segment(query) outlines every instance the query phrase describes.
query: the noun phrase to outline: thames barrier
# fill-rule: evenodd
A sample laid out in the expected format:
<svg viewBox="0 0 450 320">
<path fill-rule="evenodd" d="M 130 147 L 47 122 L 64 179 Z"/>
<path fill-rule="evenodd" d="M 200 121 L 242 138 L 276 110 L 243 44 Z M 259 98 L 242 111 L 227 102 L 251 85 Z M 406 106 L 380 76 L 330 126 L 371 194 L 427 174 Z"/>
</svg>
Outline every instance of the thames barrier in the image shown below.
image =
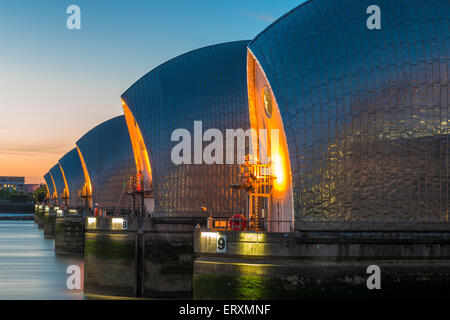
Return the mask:
<svg viewBox="0 0 450 320">
<path fill-rule="evenodd" d="M 449 126 L 450 2 L 446 0 L 375 1 L 383 13 L 380 25 L 367 21 L 371 1 L 308 0 L 280 17 L 250 40 L 221 43 L 189 51 L 163 63 L 141 77 L 119 96 L 123 114 L 99 124 L 79 138 L 45 175 L 47 197 L 35 207 L 35 222 L 47 238 L 54 239 L 56 254 L 77 255 L 84 260 L 84 293 L 88 295 L 174 299 L 332 299 L 384 297 L 450 297 L 449 149 Z M 376 273 L 382 276 L 382 286 L 375 278 Z"/>
</svg>

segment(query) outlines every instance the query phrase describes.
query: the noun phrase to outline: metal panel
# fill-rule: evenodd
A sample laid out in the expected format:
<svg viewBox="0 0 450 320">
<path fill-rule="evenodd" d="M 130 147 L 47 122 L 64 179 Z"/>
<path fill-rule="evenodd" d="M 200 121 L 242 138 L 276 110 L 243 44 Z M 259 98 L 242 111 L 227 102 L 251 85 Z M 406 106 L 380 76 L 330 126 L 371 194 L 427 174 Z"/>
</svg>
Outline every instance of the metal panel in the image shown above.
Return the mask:
<svg viewBox="0 0 450 320">
<path fill-rule="evenodd" d="M 450 2 L 446 0 L 416 0 L 402 1 L 380 0 L 375 3 L 381 8 L 381 30 L 368 30 L 366 9 L 374 2 L 366 0 L 312 0 L 301 5 L 275 22 L 253 40 L 249 48 L 263 68 L 279 105 L 288 141 L 292 172 L 296 225 L 307 222 L 392 222 L 403 223 L 426 222 L 448 222 L 449 204 L 449 88 L 448 78 L 450 57 L 449 22 Z"/>
<path fill-rule="evenodd" d="M 54 187 L 53 182 L 49 171 L 48 173 L 44 175 L 44 179 L 46 183 L 49 193 L 49 197 L 51 198 L 55 190 Z"/>
<path fill-rule="evenodd" d="M 245 199 L 242 191 L 231 191 L 230 185 L 234 183 L 239 172 L 239 165 L 205 164 L 190 164 L 174 165 L 171 160 L 171 150 L 178 142 L 171 142 L 172 131 L 181 128 L 187 129 L 193 138 L 194 121 L 202 121 L 203 132 L 210 128 L 217 128 L 225 135 L 225 129 L 241 128 L 245 130 L 250 127 L 248 111 L 246 81 L 246 47 L 249 41 L 239 41 L 206 47 L 179 56 L 159 66 L 144 76 L 125 92 L 122 98 L 131 111 L 142 133 L 150 158 L 155 204 L 155 214 L 193 216 L 206 216 L 200 209 L 204 206 L 216 216 L 229 216 L 233 213 L 245 210 Z M 192 147 L 192 157 L 195 152 Z"/>
<path fill-rule="evenodd" d="M 128 180 L 134 175 L 136 171 L 131 143 L 124 116 L 119 116 L 99 125 L 84 135 L 76 144 L 79 148 L 85 161 L 92 185 L 92 193 L 93 204 L 98 203 L 99 207 L 109 211 L 113 211 L 118 207 L 122 210 L 130 210 L 132 206 L 132 199 L 126 195 Z"/>
<path fill-rule="evenodd" d="M 63 177 L 59 164 L 54 165 L 50 171 L 51 177 L 52 177 L 55 184 L 58 199 L 56 204 L 60 205 L 63 203 L 62 198 L 61 200 L 63 194 L 64 188 L 65 186 Z"/>
<path fill-rule="evenodd" d="M 60 159 L 59 162 L 64 172 L 68 187 L 69 191 L 69 206 L 73 208 L 83 207 L 84 203 L 81 194 L 82 188 L 85 182 L 85 180 L 80 158 L 79 157 L 78 152 L 76 148 L 74 148 Z"/>
</svg>

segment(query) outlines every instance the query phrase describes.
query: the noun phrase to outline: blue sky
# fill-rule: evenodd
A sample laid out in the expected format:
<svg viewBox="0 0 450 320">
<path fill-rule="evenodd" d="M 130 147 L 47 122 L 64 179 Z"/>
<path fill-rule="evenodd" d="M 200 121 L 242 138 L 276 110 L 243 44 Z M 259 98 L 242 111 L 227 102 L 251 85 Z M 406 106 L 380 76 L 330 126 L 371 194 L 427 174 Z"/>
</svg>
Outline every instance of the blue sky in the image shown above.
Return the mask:
<svg viewBox="0 0 450 320">
<path fill-rule="evenodd" d="M 51 0 L 0 0 L 0 175 L 26 175 L 28 182 L 41 182 L 41 176 L 66 152 L 73 148 L 76 140 L 88 130 L 99 123 L 122 113 L 119 96 L 139 78 L 152 69 L 167 60 L 185 52 L 208 45 L 235 40 L 251 39 L 276 19 L 303 2 L 290 0 L 276 1 L 237 0 L 217 1 L 193 0 L 189 1 L 117 0 L 85 0 L 81 1 Z M 68 30 L 66 26 L 66 8 L 74 3 L 81 8 L 82 30 Z"/>
</svg>

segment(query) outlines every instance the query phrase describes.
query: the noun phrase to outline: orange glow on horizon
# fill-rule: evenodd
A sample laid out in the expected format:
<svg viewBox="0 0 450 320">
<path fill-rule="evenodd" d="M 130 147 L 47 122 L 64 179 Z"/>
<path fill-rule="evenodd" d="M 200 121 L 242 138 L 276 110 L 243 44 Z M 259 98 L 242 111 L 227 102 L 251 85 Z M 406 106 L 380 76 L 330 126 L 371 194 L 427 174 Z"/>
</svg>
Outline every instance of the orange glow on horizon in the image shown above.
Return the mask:
<svg viewBox="0 0 450 320">
<path fill-rule="evenodd" d="M 64 151 L 62 149 L 60 154 L 42 152 L 42 153 L 31 154 L 19 153 L 15 154 L 7 152 L 4 153 L 0 152 L 0 175 L 5 176 L 10 176 L 25 177 L 25 184 L 45 184 L 44 176 L 55 163 Z M 0 142 L 0 150 L 4 151 L 1 144 Z"/>
</svg>

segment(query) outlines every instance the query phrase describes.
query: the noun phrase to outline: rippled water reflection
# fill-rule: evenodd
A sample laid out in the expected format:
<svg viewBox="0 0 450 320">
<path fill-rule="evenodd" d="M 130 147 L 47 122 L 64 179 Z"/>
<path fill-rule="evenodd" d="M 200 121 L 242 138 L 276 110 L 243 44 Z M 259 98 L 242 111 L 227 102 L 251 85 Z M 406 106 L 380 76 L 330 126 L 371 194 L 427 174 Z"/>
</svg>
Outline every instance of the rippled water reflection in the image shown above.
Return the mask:
<svg viewBox="0 0 450 320">
<path fill-rule="evenodd" d="M 77 292 L 66 290 L 66 281 L 68 276 L 65 272 L 68 265 L 77 264 L 83 271 L 83 260 L 79 258 L 56 255 L 54 251 L 54 240 L 45 239 L 42 232 L 33 221 L 0 221 L 0 299 L 83 299 L 83 294 L 79 291 Z"/>
</svg>

